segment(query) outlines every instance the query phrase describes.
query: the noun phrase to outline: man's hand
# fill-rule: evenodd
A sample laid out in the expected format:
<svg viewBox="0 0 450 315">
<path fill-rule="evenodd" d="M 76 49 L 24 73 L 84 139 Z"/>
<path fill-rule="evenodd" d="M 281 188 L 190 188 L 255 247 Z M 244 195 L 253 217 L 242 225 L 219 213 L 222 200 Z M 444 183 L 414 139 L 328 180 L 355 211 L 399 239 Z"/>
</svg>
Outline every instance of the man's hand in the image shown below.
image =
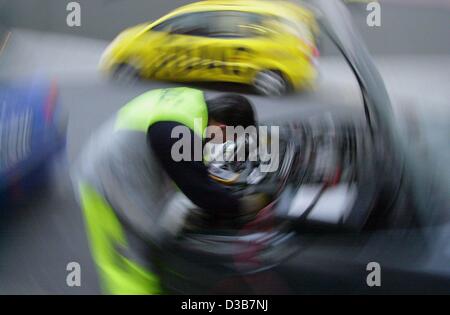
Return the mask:
<svg viewBox="0 0 450 315">
<path fill-rule="evenodd" d="M 196 231 L 204 229 L 208 229 L 232 227 L 235 228 L 239 227 L 255 219 L 260 210 L 264 208 L 271 201 L 267 194 L 259 193 L 244 196 L 239 199 L 241 205 L 239 213 L 232 216 L 224 214 L 220 215 L 216 213 L 197 208 L 191 208 L 187 217 L 186 218 L 184 227 L 185 231 Z"/>
<path fill-rule="evenodd" d="M 241 205 L 241 212 L 239 216 L 238 221 L 244 223 L 251 221 L 256 217 L 260 210 L 267 206 L 270 202 L 269 196 L 261 192 L 256 194 L 246 195 L 240 199 Z"/>
</svg>

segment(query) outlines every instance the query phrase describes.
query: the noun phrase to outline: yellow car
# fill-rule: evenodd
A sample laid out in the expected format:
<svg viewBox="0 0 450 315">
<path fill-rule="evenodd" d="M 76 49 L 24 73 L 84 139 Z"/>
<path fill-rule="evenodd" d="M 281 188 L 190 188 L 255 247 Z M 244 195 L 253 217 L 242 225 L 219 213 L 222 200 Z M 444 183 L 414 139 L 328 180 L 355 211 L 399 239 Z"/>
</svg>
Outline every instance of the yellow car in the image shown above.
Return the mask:
<svg viewBox="0 0 450 315">
<path fill-rule="evenodd" d="M 252 85 L 259 93 L 267 95 L 280 95 L 292 90 L 305 89 L 313 86 L 317 75 L 316 63 L 318 56 L 315 40 L 318 28 L 312 12 L 307 9 L 285 1 L 245 0 L 222 1 L 212 0 L 193 3 L 179 8 L 153 22 L 136 26 L 122 32 L 108 47 L 102 57 L 100 65 L 101 69 L 117 78 L 149 78 L 182 82 L 193 81 L 210 81 L 242 83 Z"/>
</svg>

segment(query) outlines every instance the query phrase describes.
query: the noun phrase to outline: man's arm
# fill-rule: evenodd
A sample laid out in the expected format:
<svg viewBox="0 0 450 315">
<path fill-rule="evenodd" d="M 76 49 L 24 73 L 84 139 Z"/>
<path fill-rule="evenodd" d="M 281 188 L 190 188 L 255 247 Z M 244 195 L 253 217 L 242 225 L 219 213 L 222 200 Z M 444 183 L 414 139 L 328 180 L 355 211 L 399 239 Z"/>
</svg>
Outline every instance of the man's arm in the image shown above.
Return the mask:
<svg viewBox="0 0 450 315">
<path fill-rule="evenodd" d="M 172 129 L 182 125 L 176 122 L 158 122 L 149 128 L 148 137 L 151 148 L 164 169 L 170 177 L 184 194 L 195 204 L 201 208 L 208 210 L 214 210 L 220 212 L 219 216 L 225 215 L 225 217 L 238 215 L 240 208 L 240 203 L 239 199 L 217 183 L 212 180 L 209 176 L 207 168 L 202 161 L 194 161 L 194 141 L 201 141 L 191 130 L 191 147 L 192 149 L 190 161 L 183 161 L 175 162 L 171 154 L 172 146 L 180 139 L 176 138 L 171 138 Z"/>
</svg>

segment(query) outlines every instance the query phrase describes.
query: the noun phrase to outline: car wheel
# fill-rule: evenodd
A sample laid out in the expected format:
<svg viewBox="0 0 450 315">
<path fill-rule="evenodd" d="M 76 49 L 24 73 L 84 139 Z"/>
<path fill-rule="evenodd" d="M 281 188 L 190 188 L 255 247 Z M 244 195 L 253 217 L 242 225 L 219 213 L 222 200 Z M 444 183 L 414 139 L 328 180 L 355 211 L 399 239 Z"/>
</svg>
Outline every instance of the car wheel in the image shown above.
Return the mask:
<svg viewBox="0 0 450 315">
<path fill-rule="evenodd" d="M 277 96 L 282 95 L 288 93 L 290 89 L 290 85 L 280 72 L 271 70 L 265 70 L 257 73 L 253 81 L 253 85 L 257 92 L 263 95 L 272 96 Z"/>
<path fill-rule="evenodd" d="M 121 83 L 130 84 L 137 82 L 140 78 L 139 70 L 135 67 L 131 65 L 127 64 L 119 64 L 121 65 L 117 66 L 113 74 L 113 79 Z"/>
</svg>

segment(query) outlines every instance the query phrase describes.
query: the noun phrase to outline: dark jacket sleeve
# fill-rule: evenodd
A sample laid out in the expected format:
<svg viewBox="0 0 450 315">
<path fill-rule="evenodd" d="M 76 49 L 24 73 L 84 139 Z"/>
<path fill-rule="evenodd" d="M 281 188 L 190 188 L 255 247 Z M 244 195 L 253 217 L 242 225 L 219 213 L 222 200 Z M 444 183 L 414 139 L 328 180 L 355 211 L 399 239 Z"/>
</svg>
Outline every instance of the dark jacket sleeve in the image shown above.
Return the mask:
<svg viewBox="0 0 450 315">
<path fill-rule="evenodd" d="M 207 168 L 203 162 L 194 160 L 194 145 L 191 146 L 191 157 L 190 161 L 174 161 L 171 154 L 172 146 L 180 139 L 171 137 L 172 129 L 181 125 L 175 122 L 158 122 L 149 128 L 148 137 L 150 145 L 153 151 L 163 168 L 178 187 L 192 202 L 201 208 L 213 211 L 220 211 L 225 217 L 232 216 L 238 213 L 240 205 L 238 197 L 234 196 L 231 192 L 214 181 L 209 177 Z M 196 136 L 191 130 L 190 134 L 191 138 L 191 144 L 193 144 Z M 201 141 L 197 137 L 196 141 Z"/>
</svg>

